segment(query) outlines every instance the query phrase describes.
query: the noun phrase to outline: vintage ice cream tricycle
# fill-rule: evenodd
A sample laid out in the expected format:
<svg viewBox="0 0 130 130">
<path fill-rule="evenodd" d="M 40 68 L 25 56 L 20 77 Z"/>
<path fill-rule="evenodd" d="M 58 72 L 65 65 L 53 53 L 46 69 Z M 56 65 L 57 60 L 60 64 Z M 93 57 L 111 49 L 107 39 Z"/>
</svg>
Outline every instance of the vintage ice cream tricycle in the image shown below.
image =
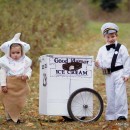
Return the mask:
<svg viewBox="0 0 130 130">
<path fill-rule="evenodd" d="M 67 55 L 59 55 L 48 54 L 40 56 L 39 61 L 40 59 L 40 68 L 39 99 L 39 114 L 43 115 L 60 116 L 64 117 L 65 118 L 69 118 L 76 121 L 87 122 L 95 121 L 99 119 L 102 114 L 103 110 L 103 101 L 99 93 L 94 90 L 93 87 L 93 56 L 89 56 Z"/>
</svg>

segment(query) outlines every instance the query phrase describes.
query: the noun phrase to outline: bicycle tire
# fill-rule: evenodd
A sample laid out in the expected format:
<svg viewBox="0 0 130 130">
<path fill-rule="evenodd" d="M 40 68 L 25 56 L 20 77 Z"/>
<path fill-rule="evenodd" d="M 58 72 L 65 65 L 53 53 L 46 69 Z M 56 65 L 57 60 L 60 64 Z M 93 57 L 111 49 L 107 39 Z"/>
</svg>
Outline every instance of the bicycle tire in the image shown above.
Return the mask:
<svg viewBox="0 0 130 130">
<path fill-rule="evenodd" d="M 81 88 L 77 90 L 72 93 L 68 100 L 67 107 L 68 112 L 71 118 L 76 121 L 84 122 L 88 122 L 97 121 L 101 116 L 103 112 L 103 102 L 102 98 L 99 93 L 94 90 L 90 88 Z M 75 113 L 76 108 L 79 112 L 78 108 L 79 107 L 83 113 L 80 112 L 81 113 Z M 83 104 L 81 103 L 82 101 L 83 103 Z M 92 112 L 91 110 L 92 108 Z M 97 113 L 96 111 L 97 109 Z"/>
</svg>

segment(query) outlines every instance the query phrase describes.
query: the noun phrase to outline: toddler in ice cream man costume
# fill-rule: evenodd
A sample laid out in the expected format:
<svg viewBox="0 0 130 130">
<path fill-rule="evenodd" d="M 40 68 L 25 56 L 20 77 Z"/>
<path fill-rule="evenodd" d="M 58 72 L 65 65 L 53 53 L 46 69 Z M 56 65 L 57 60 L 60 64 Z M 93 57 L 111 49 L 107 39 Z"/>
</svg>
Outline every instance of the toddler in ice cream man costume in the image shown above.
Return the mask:
<svg viewBox="0 0 130 130">
<path fill-rule="evenodd" d="M 29 93 L 29 87 L 27 83 L 27 80 L 30 79 L 32 72 L 31 66 L 32 62 L 32 60 L 24 54 L 29 51 L 30 47 L 30 45 L 20 40 L 20 37 L 21 33 L 17 33 L 13 38 L 13 39 L 4 43 L 0 46 L 1 51 L 5 53 L 5 55 L 4 56 L 0 58 L 0 80 L 1 92 L 2 102 L 5 109 L 6 118 L 7 122 L 10 121 L 14 121 L 15 123 L 19 123 L 23 122 L 19 119 L 21 110 L 22 110 L 25 105 L 26 100 L 27 96 Z"/>
<path fill-rule="evenodd" d="M 95 66 L 102 69 L 104 76 L 105 74 L 106 89 L 107 101 L 106 116 L 106 120 L 126 120 L 128 116 L 128 106 L 127 102 L 126 83 L 124 83 L 128 80 L 129 74 L 129 55 L 126 47 L 118 42 L 117 40 L 118 38 L 118 34 L 119 28 L 116 24 L 109 22 L 104 24 L 103 24 L 101 28 L 102 33 L 105 40 L 106 44 L 104 45 L 99 49 L 95 63 Z"/>
</svg>

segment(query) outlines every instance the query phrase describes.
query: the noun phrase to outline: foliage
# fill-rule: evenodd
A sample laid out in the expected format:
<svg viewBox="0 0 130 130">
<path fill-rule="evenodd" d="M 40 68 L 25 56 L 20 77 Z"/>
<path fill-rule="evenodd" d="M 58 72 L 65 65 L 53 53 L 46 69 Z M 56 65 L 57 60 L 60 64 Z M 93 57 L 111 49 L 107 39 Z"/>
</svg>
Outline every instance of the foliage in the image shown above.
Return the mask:
<svg viewBox="0 0 130 130">
<path fill-rule="evenodd" d="M 118 3 L 122 0 L 101 0 L 101 5 L 100 5 L 103 10 L 108 11 L 112 11 L 118 8 Z"/>
<path fill-rule="evenodd" d="M 76 35 L 80 35 L 85 24 L 84 23 L 85 14 L 79 6 L 79 4 L 83 4 L 83 0 L 81 1 L 75 0 L 77 1 L 72 1 L 52 0 L 54 1 L 48 0 L 27 0 L 29 1 L 23 0 L 0 0 L 0 10 L 1 14 L 0 23 L 0 33 L 1 31 L 0 37 L 1 35 L 0 40 L 1 44 L 6 41 L 10 39 L 14 36 L 15 33 L 20 32 L 23 34 L 21 39 L 31 44 L 31 49 L 29 53 L 29 56 L 33 59 L 34 63 L 35 64 L 36 64 L 39 56 L 48 53 L 56 53 L 52 51 L 55 49 L 53 48 L 62 48 L 66 38 L 67 39 L 73 37 Z"/>
<path fill-rule="evenodd" d="M 93 4 L 98 3 L 99 6 L 105 11 L 106 11 L 110 12 L 115 10 L 120 7 L 118 6 L 119 4 L 122 0 L 91 0 L 91 1 Z"/>
</svg>

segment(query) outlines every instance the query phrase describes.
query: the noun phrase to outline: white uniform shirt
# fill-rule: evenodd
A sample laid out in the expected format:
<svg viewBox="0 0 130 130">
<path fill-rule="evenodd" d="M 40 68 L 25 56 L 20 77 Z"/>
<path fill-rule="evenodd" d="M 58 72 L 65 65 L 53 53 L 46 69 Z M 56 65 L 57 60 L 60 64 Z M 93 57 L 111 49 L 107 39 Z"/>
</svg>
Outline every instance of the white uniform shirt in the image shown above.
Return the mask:
<svg viewBox="0 0 130 130">
<path fill-rule="evenodd" d="M 98 54 L 96 60 L 97 61 L 99 61 L 99 64 L 100 68 L 111 68 L 111 64 L 113 56 L 115 52 L 115 49 L 112 48 L 108 51 L 107 52 L 106 45 L 109 45 L 107 44 L 103 46 L 99 49 Z M 129 55 L 127 49 L 124 45 L 121 45 L 120 49 L 119 50 L 115 65 L 116 66 L 118 66 L 123 65 L 124 67 L 124 75 L 127 75 L 128 77 L 128 70 L 129 66 L 128 62 L 127 64 Z M 117 42 L 114 44 L 117 45 Z"/>
</svg>

